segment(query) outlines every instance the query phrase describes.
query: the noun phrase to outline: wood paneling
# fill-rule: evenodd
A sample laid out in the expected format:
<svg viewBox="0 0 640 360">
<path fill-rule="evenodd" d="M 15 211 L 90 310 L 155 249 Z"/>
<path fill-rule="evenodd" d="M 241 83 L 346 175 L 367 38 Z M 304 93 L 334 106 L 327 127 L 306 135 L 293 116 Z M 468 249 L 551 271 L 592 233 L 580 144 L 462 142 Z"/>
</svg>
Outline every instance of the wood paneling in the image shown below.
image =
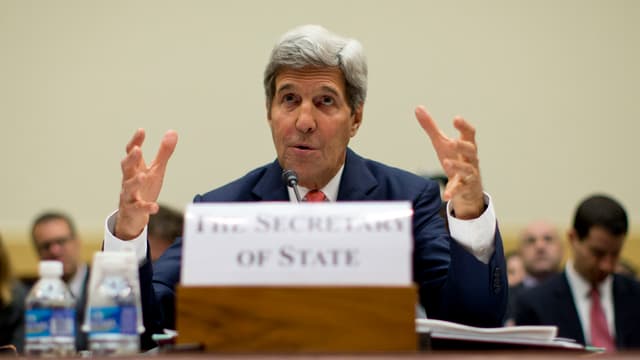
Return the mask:
<svg viewBox="0 0 640 360">
<path fill-rule="evenodd" d="M 417 291 L 412 287 L 271 287 L 179 287 L 178 292 L 177 314 L 178 342 L 182 344 L 203 343 L 207 351 L 228 352 L 341 352 L 417 351 L 414 316 Z"/>
</svg>

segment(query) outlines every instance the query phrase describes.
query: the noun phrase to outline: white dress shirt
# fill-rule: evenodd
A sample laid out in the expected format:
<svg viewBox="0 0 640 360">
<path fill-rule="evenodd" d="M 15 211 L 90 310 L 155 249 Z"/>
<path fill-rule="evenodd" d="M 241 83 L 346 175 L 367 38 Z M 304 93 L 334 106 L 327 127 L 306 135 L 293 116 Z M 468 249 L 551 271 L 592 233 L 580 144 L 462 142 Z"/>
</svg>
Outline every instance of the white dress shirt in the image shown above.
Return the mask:
<svg viewBox="0 0 640 360">
<path fill-rule="evenodd" d="M 70 292 L 71 292 L 75 299 L 79 299 L 81 295 L 83 290 L 84 282 L 86 275 L 87 275 L 88 267 L 86 263 L 81 263 L 78 267 L 75 273 L 72 277 L 67 284 L 69 288 Z"/>
<path fill-rule="evenodd" d="M 477 219 L 464 220 L 456 218 L 452 214 L 449 201 L 447 208 L 448 223 L 451 237 L 474 255 L 477 259 L 486 264 L 488 263 L 495 250 L 494 240 L 496 228 L 496 218 L 494 208 L 490 196 L 485 193 L 484 200 L 487 208 Z M 120 240 L 113 235 L 115 228 L 116 209 L 105 221 L 104 250 L 109 251 L 121 251 L 125 242 L 134 245 L 138 259 L 142 261 L 146 258 L 147 244 L 147 226 L 137 238 L 127 241 Z M 336 201 L 344 164 L 332 179 L 321 190 L 330 201 Z M 290 201 L 297 202 L 293 189 L 288 187 Z M 310 189 L 299 186 L 300 196 L 304 197 Z"/>
<path fill-rule="evenodd" d="M 590 321 L 591 299 L 590 293 L 591 291 L 591 284 L 586 280 L 575 270 L 573 261 L 569 260 L 565 267 L 565 271 L 577 311 L 585 339 L 586 344 L 591 344 Z M 606 318 L 609 332 L 614 340 L 615 338 L 615 323 L 613 299 L 612 284 L 614 276 L 610 275 L 597 286 L 600 294 L 601 302 Z"/>
</svg>

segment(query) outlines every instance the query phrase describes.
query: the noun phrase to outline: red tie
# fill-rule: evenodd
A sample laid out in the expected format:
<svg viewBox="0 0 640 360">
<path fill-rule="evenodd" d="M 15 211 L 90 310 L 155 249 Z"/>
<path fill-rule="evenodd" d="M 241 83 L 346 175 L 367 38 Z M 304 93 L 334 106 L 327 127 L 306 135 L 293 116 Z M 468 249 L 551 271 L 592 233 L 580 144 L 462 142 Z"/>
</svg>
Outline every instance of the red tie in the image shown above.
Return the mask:
<svg viewBox="0 0 640 360">
<path fill-rule="evenodd" d="M 325 195 L 322 191 L 316 190 L 310 190 L 305 196 L 303 200 L 305 201 L 312 202 L 319 202 L 328 201 L 327 197 Z"/>
<path fill-rule="evenodd" d="M 597 288 L 592 288 L 591 293 L 591 307 L 590 314 L 591 320 L 590 324 L 591 338 L 591 343 L 593 346 L 602 347 L 609 351 L 615 351 L 615 344 L 609 332 L 607 321 L 601 302 L 599 293 Z"/>
</svg>

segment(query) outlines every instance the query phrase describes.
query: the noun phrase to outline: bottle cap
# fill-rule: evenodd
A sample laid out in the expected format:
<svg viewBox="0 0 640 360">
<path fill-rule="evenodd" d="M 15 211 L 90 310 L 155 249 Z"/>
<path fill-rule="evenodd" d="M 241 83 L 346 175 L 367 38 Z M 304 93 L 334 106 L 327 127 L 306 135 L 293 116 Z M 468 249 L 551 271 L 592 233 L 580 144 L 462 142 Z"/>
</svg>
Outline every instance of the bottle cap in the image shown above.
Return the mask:
<svg viewBox="0 0 640 360">
<path fill-rule="evenodd" d="M 41 277 L 46 276 L 53 276 L 58 277 L 62 276 L 63 272 L 63 266 L 62 262 L 54 260 L 47 260 L 45 261 L 40 261 L 39 266 L 39 274 Z"/>
</svg>

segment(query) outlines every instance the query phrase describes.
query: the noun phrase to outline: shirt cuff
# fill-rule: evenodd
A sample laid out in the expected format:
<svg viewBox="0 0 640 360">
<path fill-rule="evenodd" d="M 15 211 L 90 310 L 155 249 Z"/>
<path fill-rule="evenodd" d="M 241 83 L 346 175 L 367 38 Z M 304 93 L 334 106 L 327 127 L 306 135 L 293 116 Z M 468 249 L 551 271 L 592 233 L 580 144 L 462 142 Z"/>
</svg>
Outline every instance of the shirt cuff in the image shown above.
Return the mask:
<svg viewBox="0 0 640 360">
<path fill-rule="evenodd" d="M 131 240 L 122 240 L 113 235 L 115 231 L 116 215 L 118 210 L 114 210 L 107 218 L 105 222 L 105 227 L 103 249 L 105 251 L 125 251 L 126 248 L 133 246 L 139 263 L 141 263 L 146 259 L 147 247 L 147 227 L 146 225 L 139 236 Z"/>
<path fill-rule="evenodd" d="M 476 257 L 480 261 L 487 265 L 495 250 L 496 217 L 495 212 L 491 198 L 487 193 L 484 193 L 485 210 L 478 218 L 466 220 L 456 218 L 452 215 L 451 202 L 447 202 L 447 213 L 448 221 L 451 237 Z"/>
</svg>

